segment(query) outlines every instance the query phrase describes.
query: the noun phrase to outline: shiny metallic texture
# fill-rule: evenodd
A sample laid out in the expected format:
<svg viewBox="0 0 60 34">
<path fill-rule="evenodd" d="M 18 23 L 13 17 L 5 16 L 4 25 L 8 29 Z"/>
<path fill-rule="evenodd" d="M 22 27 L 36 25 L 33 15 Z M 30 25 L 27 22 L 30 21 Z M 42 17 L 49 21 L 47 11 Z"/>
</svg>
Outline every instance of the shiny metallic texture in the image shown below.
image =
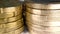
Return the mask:
<svg viewBox="0 0 60 34">
<path fill-rule="evenodd" d="M 43 31 L 54 32 L 59 32 L 60 31 L 60 27 L 52 26 L 41 26 L 43 25 L 39 26 L 35 24 L 33 24 L 29 22 L 27 24 L 29 29 L 30 28 L 35 29 L 37 31 Z"/>
<path fill-rule="evenodd" d="M 22 27 L 17 29 L 9 32 L 5 32 L 1 33 L 0 31 L 1 34 L 21 34 L 23 32 L 24 28 L 24 26 Z"/>
<path fill-rule="evenodd" d="M 1 17 L 0 18 L 6 18 L 15 16 L 23 14 L 22 13 L 22 6 L 18 6 L 14 7 L 10 7 L 4 8 L 0 8 L 0 15 Z"/>
<path fill-rule="evenodd" d="M 22 27 L 17 29 L 13 31 L 5 33 L 6 34 L 21 34 L 23 32 L 24 28 L 24 26 Z"/>
<path fill-rule="evenodd" d="M 34 34 L 32 33 L 39 34 L 58 34 L 56 33 L 60 34 L 59 32 L 60 32 L 60 31 L 59 31 L 60 27 L 52 27 L 42 26 L 38 26 L 34 24 L 32 24 L 28 22 L 27 24 L 29 29 L 30 34 Z M 59 29 L 58 30 L 58 28 L 59 28 Z"/>
<path fill-rule="evenodd" d="M 40 10 L 27 7 L 26 6 L 26 11 L 33 14 L 37 15 L 46 16 L 56 16 L 54 17 L 60 16 L 60 10 L 43 10 L 45 9 Z"/>
<path fill-rule="evenodd" d="M 26 6 L 31 8 L 38 9 L 45 9 L 47 6 L 44 4 L 43 4 L 31 3 L 27 2 L 29 3 L 26 3 Z M 46 7 L 45 8 L 45 6 L 46 6 Z"/>
<path fill-rule="evenodd" d="M 59 5 L 60 7 L 60 3 L 59 2 L 55 3 L 57 2 L 47 3 L 37 3 L 32 0 L 31 1 L 29 0 L 27 1 L 26 2 L 26 6 L 31 8 L 40 9 L 60 9 Z M 37 0 L 35 0 L 35 1 L 36 1 Z M 32 3 L 32 1 L 33 1 L 33 2 Z"/>
<path fill-rule="evenodd" d="M 7 18 L 0 18 L 0 24 L 2 24 L 15 21 L 21 19 L 22 17 L 22 15 L 16 15 L 18 16 Z"/>
<path fill-rule="evenodd" d="M 55 16 L 57 17 L 51 16 L 40 16 L 28 13 L 27 11 L 26 13 L 26 20 L 29 21 L 34 24 L 47 26 L 60 26 L 60 18 L 59 20 L 60 16 Z"/>
<path fill-rule="evenodd" d="M 26 2 L 26 23 L 28 27 L 30 34 L 60 34 L 60 6 L 59 8 L 60 4 L 60 3 L 54 3 L 56 2 L 52 3 L 36 3 L 32 1 L 34 0 L 31 0 L 31 2 L 28 0 L 30 2 Z"/>
<path fill-rule="evenodd" d="M 60 30 L 59 32 L 54 32 L 42 31 L 43 30 L 39 31 L 35 30 L 36 29 L 29 28 L 29 30 L 30 34 L 60 34 Z"/>
<path fill-rule="evenodd" d="M 24 25 L 22 15 L 22 3 L 18 0 L 1 0 L 0 3 L 0 34 L 21 34 L 21 33 L 24 29 L 23 23 Z"/>
<path fill-rule="evenodd" d="M 23 25 L 23 21 L 21 20 L 17 20 L 17 21 L 9 23 L 4 24 L 0 24 L 0 32 L 9 32 L 17 29 L 22 27 Z"/>
</svg>

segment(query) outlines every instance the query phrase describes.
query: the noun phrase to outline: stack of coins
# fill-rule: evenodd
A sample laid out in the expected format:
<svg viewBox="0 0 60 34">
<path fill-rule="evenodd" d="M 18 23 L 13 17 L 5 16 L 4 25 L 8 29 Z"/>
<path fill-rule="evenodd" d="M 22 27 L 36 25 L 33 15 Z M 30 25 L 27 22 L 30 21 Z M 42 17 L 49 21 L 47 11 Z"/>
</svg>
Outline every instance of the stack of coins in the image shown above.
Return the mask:
<svg viewBox="0 0 60 34">
<path fill-rule="evenodd" d="M 21 33 L 24 29 L 23 23 L 22 12 L 22 3 L 21 3 L 17 0 L 1 0 L 0 5 L 1 3 L 0 8 L 0 34 L 21 34 Z"/>
<path fill-rule="evenodd" d="M 37 0 L 33 1 L 35 0 L 29 0 L 27 1 L 26 2 L 26 23 L 28 27 L 30 34 L 60 34 L 60 3 L 55 2 L 43 3 L 38 3 Z M 35 1 L 36 1 L 36 2 L 35 3 Z"/>
</svg>

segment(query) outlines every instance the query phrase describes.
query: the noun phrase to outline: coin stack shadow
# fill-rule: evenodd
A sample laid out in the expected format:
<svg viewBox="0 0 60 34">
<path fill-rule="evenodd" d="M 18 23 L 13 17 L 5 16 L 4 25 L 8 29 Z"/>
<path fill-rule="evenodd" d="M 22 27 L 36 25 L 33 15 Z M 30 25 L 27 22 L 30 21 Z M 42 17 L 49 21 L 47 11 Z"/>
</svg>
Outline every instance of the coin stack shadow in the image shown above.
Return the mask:
<svg viewBox="0 0 60 34">
<path fill-rule="evenodd" d="M 1 3 L 0 8 L 0 34 L 21 34 L 21 33 L 24 29 L 23 23 L 24 25 L 22 15 L 22 3 L 18 2 L 20 1 L 14 0 L 1 0 L 0 5 Z"/>
<path fill-rule="evenodd" d="M 31 34 L 60 34 L 60 3 L 55 2 L 49 3 L 37 3 L 32 0 L 28 1 L 26 1 L 25 5 L 26 3 L 26 23 L 28 27 L 28 29 L 30 33 Z M 31 1 L 33 2 L 30 2 Z"/>
</svg>

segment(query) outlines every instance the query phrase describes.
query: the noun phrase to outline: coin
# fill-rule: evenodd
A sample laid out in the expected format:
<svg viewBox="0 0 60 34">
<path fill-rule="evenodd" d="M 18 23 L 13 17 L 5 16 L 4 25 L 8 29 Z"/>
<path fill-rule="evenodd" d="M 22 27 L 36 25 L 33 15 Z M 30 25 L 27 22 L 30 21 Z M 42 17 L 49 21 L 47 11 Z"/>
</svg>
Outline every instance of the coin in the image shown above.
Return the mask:
<svg viewBox="0 0 60 34">
<path fill-rule="evenodd" d="M 22 18 L 22 15 L 16 15 L 18 16 L 7 18 L 0 18 L 0 24 L 2 24 L 15 21 Z"/>
<path fill-rule="evenodd" d="M 23 32 L 24 28 L 24 26 L 16 30 L 9 32 L 3 34 L 21 34 Z"/>
<path fill-rule="evenodd" d="M 28 7 L 36 9 L 46 9 L 47 7 L 47 5 L 46 4 L 38 3 L 40 4 L 36 3 L 26 2 L 26 7 Z"/>
<path fill-rule="evenodd" d="M 4 24 L 0 24 L 0 31 L 4 31 L 9 32 L 18 28 L 22 26 L 23 26 L 23 21 L 21 20 L 17 20 L 17 21 L 9 23 Z"/>
<path fill-rule="evenodd" d="M 27 23 L 28 27 L 28 28 L 32 28 L 34 30 L 35 29 L 37 31 L 43 31 L 54 32 L 59 32 L 60 31 L 60 27 L 56 27 L 50 26 L 40 26 L 33 24 L 31 24 Z"/>
<path fill-rule="evenodd" d="M 6 18 L 4 17 L 8 18 L 6 17 L 12 17 L 17 15 L 22 14 L 22 6 L 17 6 L 15 7 L 10 7 L 4 8 L 0 8 L 0 15 L 1 17 L 0 18 Z"/>
<path fill-rule="evenodd" d="M 42 10 L 44 9 L 41 10 L 29 8 L 27 6 L 26 11 L 27 12 L 31 13 L 37 15 L 41 16 L 39 15 L 46 16 L 59 16 L 60 14 L 60 10 Z"/>
<path fill-rule="evenodd" d="M 32 2 L 26 2 L 26 6 L 29 7 L 37 9 L 54 9 L 52 10 L 56 9 L 60 9 L 60 8 L 59 5 L 60 7 L 60 2 L 57 2 L 53 3 L 55 2 L 51 3 L 38 3 L 34 2 L 36 3 Z"/>
<path fill-rule="evenodd" d="M 32 29 L 28 30 L 30 31 L 30 34 L 58 34 L 56 33 L 60 34 L 60 32 L 52 32 L 44 31 L 40 30 L 42 31 L 37 31 Z"/>
<path fill-rule="evenodd" d="M 49 26 L 60 26 L 59 21 L 60 23 L 60 18 L 59 20 L 60 16 L 55 16 L 57 17 L 53 16 L 40 16 L 28 13 L 26 13 L 26 20 L 32 23 L 40 25 Z"/>
</svg>

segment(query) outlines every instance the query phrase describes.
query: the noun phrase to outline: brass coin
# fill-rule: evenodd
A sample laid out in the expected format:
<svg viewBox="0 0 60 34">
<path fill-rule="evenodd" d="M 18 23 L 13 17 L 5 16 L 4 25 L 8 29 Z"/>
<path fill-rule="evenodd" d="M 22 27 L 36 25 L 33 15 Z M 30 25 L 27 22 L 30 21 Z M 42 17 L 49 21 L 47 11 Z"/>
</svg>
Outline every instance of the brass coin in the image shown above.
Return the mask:
<svg viewBox="0 0 60 34">
<path fill-rule="evenodd" d="M 28 30 L 30 31 L 30 34 L 60 34 L 60 32 L 52 32 L 44 31 L 40 30 L 42 31 L 37 31 L 32 29 Z"/>
<path fill-rule="evenodd" d="M 37 9 L 60 9 L 60 8 L 59 5 L 60 7 L 60 2 L 58 3 L 48 3 L 46 4 L 38 3 L 26 2 L 26 6 L 29 7 Z"/>
<path fill-rule="evenodd" d="M 0 15 L 1 17 L 0 18 L 5 18 L 12 17 L 17 15 L 22 14 L 22 6 L 18 6 L 14 7 L 10 7 L 4 8 L 0 8 Z"/>
<path fill-rule="evenodd" d="M 22 18 L 22 15 L 18 15 L 18 16 L 10 18 L 7 19 L 7 22 L 10 22 L 15 21 Z"/>
<path fill-rule="evenodd" d="M 60 9 L 59 5 L 60 7 L 60 3 L 51 3 L 47 5 L 47 9 Z"/>
<path fill-rule="evenodd" d="M 40 25 L 45 26 L 56 26 L 56 27 L 60 26 L 60 25 L 59 21 L 54 21 L 56 22 L 52 21 L 51 22 L 47 21 L 40 21 L 42 22 L 33 21 L 29 20 L 31 21 L 28 20 L 25 21 L 28 23 L 30 22 L 31 24 L 35 24 L 39 26 L 42 26 Z M 30 21 L 28 22 L 26 21 Z"/>
<path fill-rule="evenodd" d="M 7 18 L 0 18 L 0 24 L 3 24 L 8 22 L 12 22 L 22 18 L 22 15 L 16 15 L 18 16 Z"/>
<path fill-rule="evenodd" d="M 23 32 L 24 28 L 25 27 L 22 27 L 18 29 L 10 32 L 4 33 L 5 34 L 21 34 Z"/>
<path fill-rule="evenodd" d="M 17 20 L 17 21 L 9 23 L 4 24 L 0 24 L 0 31 L 9 32 L 18 28 L 22 26 L 23 26 L 23 21 L 21 20 Z"/>
<path fill-rule="evenodd" d="M 46 9 L 48 7 L 44 4 L 43 4 L 39 3 L 41 4 L 35 3 L 26 2 L 26 7 L 28 7 L 36 9 Z"/>
<path fill-rule="evenodd" d="M 28 23 L 27 24 L 28 28 L 30 28 L 34 29 L 38 31 L 42 31 L 40 30 L 44 31 L 53 32 L 59 32 L 60 31 L 60 27 L 56 27 L 48 26 L 39 26 L 34 24 Z"/>
<path fill-rule="evenodd" d="M 37 25 L 41 24 L 39 25 L 50 26 L 60 26 L 59 21 L 60 23 L 60 18 L 59 20 L 60 16 L 55 17 L 53 16 L 40 16 L 28 13 L 26 13 L 26 20 L 31 22 L 32 23 L 39 24 Z"/>
<path fill-rule="evenodd" d="M 59 32 L 54 32 L 42 31 L 43 30 L 39 31 L 31 29 L 30 29 L 30 33 L 41 34 L 58 34 L 56 33 L 60 34 L 60 30 Z"/>
<path fill-rule="evenodd" d="M 60 10 L 41 10 L 29 8 L 27 6 L 26 11 L 27 12 L 32 13 L 33 14 L 38 15 L 41 16 L 39 15 L 44 16 L 59 16 L 60 14 Z"/>
</svg>

